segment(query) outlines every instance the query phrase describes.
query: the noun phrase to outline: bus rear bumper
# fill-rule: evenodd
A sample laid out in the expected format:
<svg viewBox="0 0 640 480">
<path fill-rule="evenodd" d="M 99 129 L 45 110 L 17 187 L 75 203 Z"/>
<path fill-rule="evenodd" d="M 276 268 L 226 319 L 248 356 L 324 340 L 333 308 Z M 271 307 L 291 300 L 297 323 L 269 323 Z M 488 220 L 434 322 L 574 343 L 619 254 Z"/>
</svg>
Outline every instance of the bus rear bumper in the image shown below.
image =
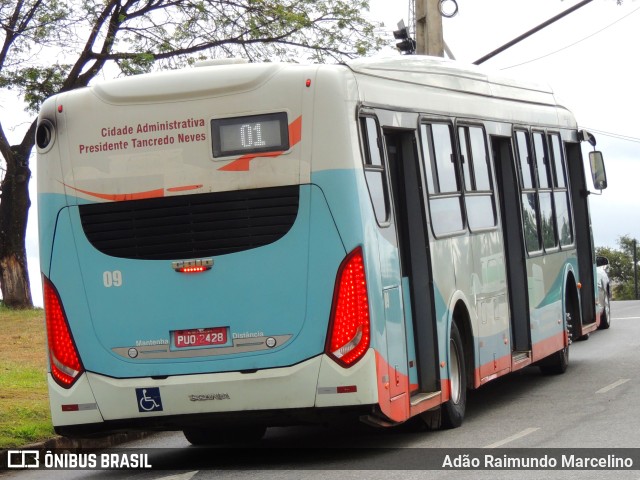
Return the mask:
<svg viewBox="0 0 640 480">
<path fill-rule="evenodd" d="M 293 366 L 245 372 L 231 372 L 151 378 L 117 379 L 89 372 L 85 373 L 70 390 L 66 390 L 58 386 L 49 375 L 49 390 L 53 423 L 58 433 L 69 436 L 88 436 L 95 434 L 134 429 L 174 430 L 213 421 L 216 425 L 260 422 L 267 426 L 320 422 L 327 415 L 351 412 L 354 417 L 368 406 L 377 403 L 375 355 L 371 349 L 359 363 L 348 369 L 343 369 L 323 354 Z"/>
</svg>

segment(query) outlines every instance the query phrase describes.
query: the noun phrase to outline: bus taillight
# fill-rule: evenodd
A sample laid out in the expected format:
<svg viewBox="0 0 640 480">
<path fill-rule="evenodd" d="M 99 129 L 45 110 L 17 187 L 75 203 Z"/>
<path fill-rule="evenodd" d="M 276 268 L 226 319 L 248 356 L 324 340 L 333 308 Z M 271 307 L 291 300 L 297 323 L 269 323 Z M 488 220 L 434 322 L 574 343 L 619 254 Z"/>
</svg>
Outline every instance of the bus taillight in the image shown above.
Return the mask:
<svg viewBox="0 0 640 480">
<path fill-rule="evenodd" d="M 369 306 L 362 248 L 358 247 L 348 255 L 342 263 L 338 271 L 334 293 L 329 332 L 326 348 L 326 353 L 341 365 L 348 367 L 356 363 L 368 350 L 370 342 L 370 323 Z"/>
<path fill-rule="evenodd" d="M 70 388 L 84 370 L 69 328 L 64 310 L 57 291 L 54 286 L 47 278 L 43 276 L 44 296 L 44 303 L 50 361 L 51 373 L 56 383 L 65 388 Z"/>
</svg>

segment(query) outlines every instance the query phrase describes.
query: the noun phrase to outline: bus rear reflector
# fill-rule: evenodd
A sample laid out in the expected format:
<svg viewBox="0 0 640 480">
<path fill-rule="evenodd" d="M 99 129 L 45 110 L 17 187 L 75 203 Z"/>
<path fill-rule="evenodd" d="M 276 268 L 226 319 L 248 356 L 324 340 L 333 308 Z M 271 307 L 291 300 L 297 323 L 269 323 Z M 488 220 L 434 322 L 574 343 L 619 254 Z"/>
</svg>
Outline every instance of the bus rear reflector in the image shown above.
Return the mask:
<svg viewBox="0 0 640 480">
<path fill-rule="evenodd" d="M 327 343 L 325 350 L 327 354 L 342 366 L 348 367 L 356 363 L 368 350 L 370 343 L 370 323 L 369 306 L 362 248 L 358 247 L 345 258 L 338 271 L 334 292 Z"/>
<path fill-rule="evenodd" d="M 193 266 L 195 267 L 182 267 L 177 269 L 176 271 L 180 273 L 200 273 L 208 270 L 212 267 L 197 266 Z"/>
<path fill-rule="evenodd" d="M 56 383 L 65 388 L 70 388 L 84 370 L 69 328 L 65 313 L 56 288 L 47 278 L 43 276 L 44 303 L 51 373 Z"/>
</svg>

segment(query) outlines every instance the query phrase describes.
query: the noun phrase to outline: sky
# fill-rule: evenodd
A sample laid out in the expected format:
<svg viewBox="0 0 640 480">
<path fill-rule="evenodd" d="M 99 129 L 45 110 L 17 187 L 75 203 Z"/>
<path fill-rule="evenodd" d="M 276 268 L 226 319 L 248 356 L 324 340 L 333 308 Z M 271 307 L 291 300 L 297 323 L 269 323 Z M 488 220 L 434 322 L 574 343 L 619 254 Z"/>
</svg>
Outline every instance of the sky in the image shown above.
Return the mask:
<svg viewBox="0 0 640 480">
<path fill-rule="evenodd" d="M 640 106 L 640 56 L 635 50 L 640 43 L 640 0 L 624 0 L 620 6 L 616 0 L 596 0 L 484 63 L 485 67 L 506 74 L 543 81 L 551 85 L 558 96 L 575 115 L 580 126 L 595 132 L 598 150 L 604 152 L 609 188 L 600 196 L 590 195 L 592 223 L 595 245 L 615 247 L 617 238 L 625 234 L 640 240 L 640 210 L 634 194 L 640 174 L 640 132 L 637 119 Z M 444 39 L 458 62 L 471 63 L 557 14 L 577 4 L 577 0 L 457 0 L 458 13 L 454 18 L 443 18 Z M 371 0 L 368 18 L 385 23 L 380 31 L 389 39 L 389 46 L 378 55 L 398 55 L 392 35 L 398 21 L 402 19 L 408 24 L 409 0 Z M 40 271 L 37 246 L 36 177 L 31 180 L 32 206 L 27 234 L 27 252 L 34 305 L 42 306 Z M 17 116 L 15 134 L 18 138 L 26 127 L 21 122 L 30 119 Z M 445 0 L 447 8 L 453 6 L 453 0 Z"/>
</svg>

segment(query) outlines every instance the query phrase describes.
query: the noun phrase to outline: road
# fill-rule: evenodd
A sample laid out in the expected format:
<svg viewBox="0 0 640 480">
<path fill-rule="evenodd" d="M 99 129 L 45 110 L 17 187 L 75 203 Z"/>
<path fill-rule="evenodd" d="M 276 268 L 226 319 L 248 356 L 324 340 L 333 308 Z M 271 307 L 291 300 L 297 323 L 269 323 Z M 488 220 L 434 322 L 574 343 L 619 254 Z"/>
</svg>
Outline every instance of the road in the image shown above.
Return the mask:
<svg viewBox="0 0 640 480">
<path fill-rule="evenodd" d="M 640 448 L 640 301 L 612 303 L 612 325 L 610 329 L 593 333 L 587 341 L 574 343 L 571 348 L 569 370 L 562 376 L 543 376 L 533 367 L 495 381 L 469 394 L 466 420 L 460 429 L 432 432 L 414 432 L 403 430 L 350 430 L 314 428 L 275 428 L 269 430 L 259 449 L 243 449 L 231 459 L 221 457 L 220 452 L 191 448 L 180 432 L 163 433 L 126 445 L 130 449 L 153 448 L 169 448 L 174 450 L 150 452 L 150 463 L 168 468 L 179 465 L 182 470 L 119 471 L 26 471 L 10 474 L 7 478 L 19 480 L 61 478 L 164 480 L 238 479 L 259 477 L 263 479 L 349 479 L 353 478 L 390 479 L 465 479 L 498 479 L 502 478 L 545 479 L 640 479 L 640 470 L 630 471 L 458 471 L 412 470 L 406 459 L 416 458 L 427 449 L 478 448 L 492 449 L 501 448 Z M 303 450 L 287 450 L 287 458 L 278 457 L 278 468 L 270 468 L 269 453 L 261 447 L 308 447 Z M 343 452 L 343 447 L 390 448 L 376 453 L 369 450 Z M 318 458 L 318 447 L 335 448 Z M 389 470 L 368 470 L 372 468 L 383 468 Z M 226 467 L 220 469 L 221 460 Z"/>
</svg>

